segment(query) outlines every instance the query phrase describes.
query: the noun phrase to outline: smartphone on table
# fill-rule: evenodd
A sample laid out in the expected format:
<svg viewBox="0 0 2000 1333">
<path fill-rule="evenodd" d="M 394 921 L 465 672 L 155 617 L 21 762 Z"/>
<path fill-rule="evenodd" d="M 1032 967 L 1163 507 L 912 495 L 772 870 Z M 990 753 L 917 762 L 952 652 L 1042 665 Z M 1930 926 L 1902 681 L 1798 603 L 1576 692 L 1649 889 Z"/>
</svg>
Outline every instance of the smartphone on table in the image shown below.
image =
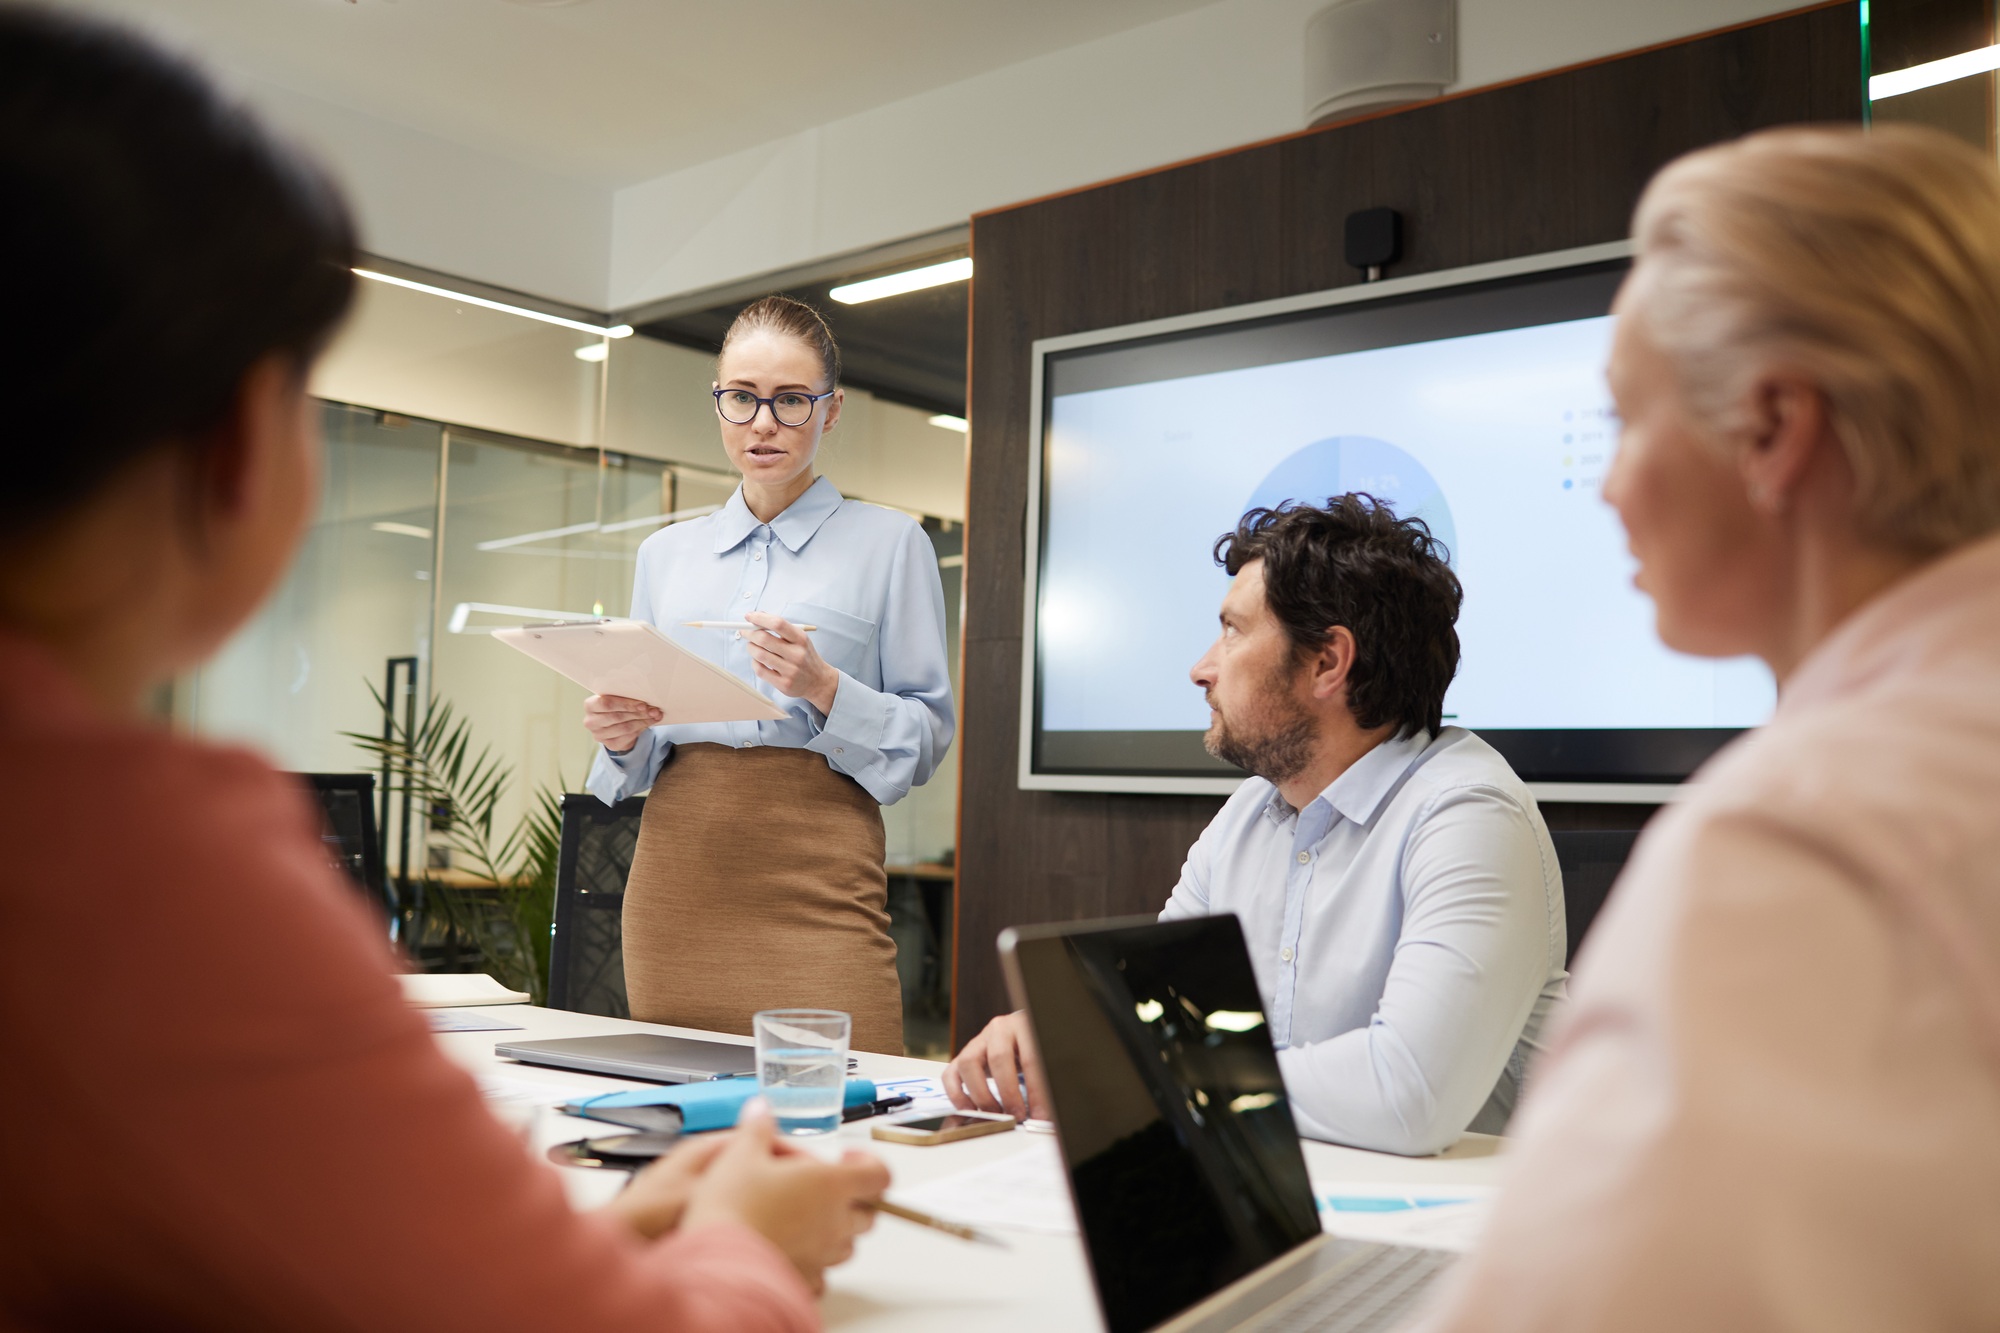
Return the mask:
<svg viewBox="0 0 2000 1333">
<path fill-rule="evenodd" d="M 932 1114 L 898 1118 L 874 1125 L 871 1137 L 886 1142 L 928 1146 L 1013 1130 L 1016 1123 L 1010 1115 L 976 1111 L 956 1111 L 946 1114 Z"/>
</svg>

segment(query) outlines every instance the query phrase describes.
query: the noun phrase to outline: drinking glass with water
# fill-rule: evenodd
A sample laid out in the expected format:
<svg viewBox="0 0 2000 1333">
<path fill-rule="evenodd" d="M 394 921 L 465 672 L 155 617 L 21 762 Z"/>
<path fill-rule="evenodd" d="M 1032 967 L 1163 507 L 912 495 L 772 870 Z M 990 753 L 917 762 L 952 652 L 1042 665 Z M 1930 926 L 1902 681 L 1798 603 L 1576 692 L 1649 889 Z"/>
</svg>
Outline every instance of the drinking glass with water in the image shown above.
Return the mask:
<svg viewBox="0 0 2000 1333">
<path fill-rule="evenodd" d="M 796 1135 L 829 1133 L 841 1124 L 851 1024 L 850 1015 L 837 1011 L 796 1009 L 757 1012 L 753 1018 L 759 1085 L 781 1132 Z"/>
</svg>

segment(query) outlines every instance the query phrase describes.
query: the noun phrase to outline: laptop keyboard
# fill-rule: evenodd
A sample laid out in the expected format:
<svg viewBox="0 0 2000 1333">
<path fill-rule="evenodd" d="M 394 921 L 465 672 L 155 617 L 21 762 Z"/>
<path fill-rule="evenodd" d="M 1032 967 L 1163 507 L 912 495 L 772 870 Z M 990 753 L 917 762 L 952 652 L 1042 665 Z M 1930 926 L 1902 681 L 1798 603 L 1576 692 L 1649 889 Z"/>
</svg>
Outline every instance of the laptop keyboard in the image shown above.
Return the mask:
<svg viewBox="0 0 2000 1333">
<path fill-rule="evenodd" d="M 1452 1252 L 1411 1247 L 1354 1243 L 1353 1252 L 1345 1260 L 1238 1327 L 1248 1333 L 1386 1333 L 1415 1313 L 1430 1282 L 1459 1256 Z"/>
</svg>

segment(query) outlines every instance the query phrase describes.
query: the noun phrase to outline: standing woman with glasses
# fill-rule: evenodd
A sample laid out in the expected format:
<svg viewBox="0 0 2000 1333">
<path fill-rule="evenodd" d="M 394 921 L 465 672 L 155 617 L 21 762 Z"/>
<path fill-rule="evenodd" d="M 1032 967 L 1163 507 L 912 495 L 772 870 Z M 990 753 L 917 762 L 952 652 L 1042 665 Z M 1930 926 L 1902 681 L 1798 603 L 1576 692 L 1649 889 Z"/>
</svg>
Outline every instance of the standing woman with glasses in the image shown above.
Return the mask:
<svg viewBox="0 0 2000 1333">
<path fill-rule="evenodd" d="M 658 531 L 639 548 L 631 614 L 760 688 L 789 714 L 780 721 L 662 725 L 659 709 L 628 697 L 590 696 L 584 725 L 602 745 L 587 786 L 608 804 L 651 787 L 624 902 L 624 967 L 633 1018 L 747 1035 L 758 1009 L 811 1006 L 849 1012 L 855 1049 L 902 1053 L 901 999 L 887 917 L 882 810 L 933 775 L 954 734 L 942 590 L 933 549 L 921 526 L 902 513 L 847 499 L 814 470 L 816 454 L 842 412 L 838 349 L 829 327 L 809 305 L 772 295 L 742 310 L 724 338 L 713 389 L 724 448 L 744 481 L 719 512 Z M 686 621 L 745 621 L 757 628 L 739 631 L 690 628 Z"/>
</svg>

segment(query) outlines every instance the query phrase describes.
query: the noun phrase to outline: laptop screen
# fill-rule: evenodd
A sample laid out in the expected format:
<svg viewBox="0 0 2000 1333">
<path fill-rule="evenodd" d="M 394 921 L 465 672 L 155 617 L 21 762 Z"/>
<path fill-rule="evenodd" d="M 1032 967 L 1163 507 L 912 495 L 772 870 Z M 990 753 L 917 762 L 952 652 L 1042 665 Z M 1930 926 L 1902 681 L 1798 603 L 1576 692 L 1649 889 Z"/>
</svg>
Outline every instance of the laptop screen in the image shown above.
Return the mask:
<svg viewBox="0 0 2000 1333">
<path fill-rule="evenodd" d="M 1139 1333 L 1166 1320 L 1321 1232 L 1311 1188 L 1238 919 L 1224 915 L 1189 920 L 1022 930 L 1002 942 L 1033 1026 L 1101 1306 L 1110 1333 Z"/>
</svg>

